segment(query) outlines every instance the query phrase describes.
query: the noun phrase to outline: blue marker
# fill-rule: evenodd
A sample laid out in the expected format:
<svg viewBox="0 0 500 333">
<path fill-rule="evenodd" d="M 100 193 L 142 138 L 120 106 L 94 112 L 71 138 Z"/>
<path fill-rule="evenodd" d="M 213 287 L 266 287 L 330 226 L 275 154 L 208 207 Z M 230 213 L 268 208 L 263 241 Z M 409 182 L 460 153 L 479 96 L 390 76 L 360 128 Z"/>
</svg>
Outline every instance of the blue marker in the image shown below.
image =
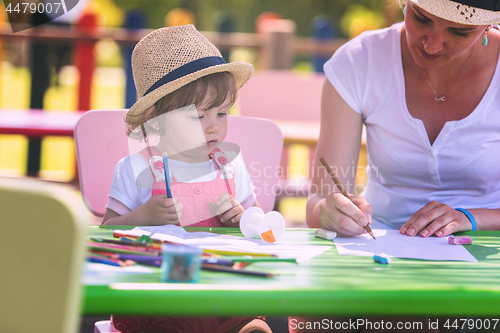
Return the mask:
<svg viewBox="0 0 500 333">
<path fill-rule="evenodd" d="M 167 196 L 168 198 L 172 198 L 170 186 L 169 174 L 168 163 L 168 158 L 166 153 L 163 153 L 163 161 L 165 177 L 166 187 Z"/>
<path fill-rule="evenodd" d="M 381 256 L 375 255 L 374 254 L 373 258 L 375 262 L 382 264 L 388 264 L 392 263 L 392 260 L 389 258 Z"/>
</svg>

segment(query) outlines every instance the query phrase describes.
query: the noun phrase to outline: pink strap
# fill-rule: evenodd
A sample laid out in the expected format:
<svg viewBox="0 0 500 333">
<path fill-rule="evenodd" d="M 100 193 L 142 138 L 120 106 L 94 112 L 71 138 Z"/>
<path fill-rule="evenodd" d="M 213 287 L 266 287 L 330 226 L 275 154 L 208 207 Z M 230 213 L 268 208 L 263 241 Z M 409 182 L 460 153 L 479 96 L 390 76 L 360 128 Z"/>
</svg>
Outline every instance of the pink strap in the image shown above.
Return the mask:
<svg viewBox="0 0 500 333">
<path fill-rule="evenodd" d="M 234 199 L 234 196 L 231 190 L 226 173 L 224 168 L 228 162 L 229 161 L 227 155 L 224 150 L 221 149 L 217 147 L 217 148 L 213 149 L 209 154 L 211 158 L 214 162 L 217 168 L 223 177 L 225 181 L 228 192 Z"/>
</svg>

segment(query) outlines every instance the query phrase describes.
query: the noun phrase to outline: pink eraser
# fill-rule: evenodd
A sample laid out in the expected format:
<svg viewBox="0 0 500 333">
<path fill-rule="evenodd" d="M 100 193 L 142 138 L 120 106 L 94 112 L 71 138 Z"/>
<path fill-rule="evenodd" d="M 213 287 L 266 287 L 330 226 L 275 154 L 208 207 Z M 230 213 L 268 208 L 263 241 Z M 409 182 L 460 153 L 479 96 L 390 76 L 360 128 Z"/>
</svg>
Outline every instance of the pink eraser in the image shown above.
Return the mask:
<svg viewBox="0 0 500 333">
<path fill-rule="evenodd" d="M 455 245 L 464 244 L 472 244 L 472 238 L 469 236 L 450 236 L 448 239 L 448 243 L 451 244 Z"/>
</svg>

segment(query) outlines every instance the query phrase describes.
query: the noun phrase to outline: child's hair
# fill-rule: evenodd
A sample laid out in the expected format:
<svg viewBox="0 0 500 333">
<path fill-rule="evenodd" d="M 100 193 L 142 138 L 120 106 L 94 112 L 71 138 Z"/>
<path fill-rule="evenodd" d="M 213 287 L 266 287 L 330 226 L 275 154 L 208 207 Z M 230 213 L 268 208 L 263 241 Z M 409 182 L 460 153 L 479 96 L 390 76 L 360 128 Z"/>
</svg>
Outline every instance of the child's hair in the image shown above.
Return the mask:
<svg viewBox="0 0 500 333">
<path fill-rule="evenodd" d="M 142 138 L 145 122 L 161 115 L 189 105 L 194 105 L 198 107 L 205 101 L 202 107 L 209 109 L 221 106 L 229 97 L 231 106 L 235 103 L 238 91 L 235 80 L 230 72 L 219 72 L 204 76 L 166 95 L 156 102 L 154 111 L 149 116 L 147 120 L 143 114 L 138 117 L 132 117 L 127 119 L 127 135 L 134 137 L 136 134 Z M 161 135 L 161 128 L 151 129 L 149 126 L 148 133 L 159 131 Z M 205 102 L 207 96 L 211 97 Z M 142 131 L 138 130 L 143 127 Z"/>
</svg>

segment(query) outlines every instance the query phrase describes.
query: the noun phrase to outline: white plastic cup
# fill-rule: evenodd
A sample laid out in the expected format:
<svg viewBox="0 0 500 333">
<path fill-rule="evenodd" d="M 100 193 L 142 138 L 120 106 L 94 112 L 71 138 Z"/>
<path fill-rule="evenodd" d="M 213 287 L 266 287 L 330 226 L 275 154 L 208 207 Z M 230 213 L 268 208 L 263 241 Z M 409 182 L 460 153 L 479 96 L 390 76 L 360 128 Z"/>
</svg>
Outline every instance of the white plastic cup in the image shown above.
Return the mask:
<svg viewBox="0 0 500 333">
<path fill-rule="evenodd" d="M 271 243 L 279 240 L 285 232 L 286 224 L 284 217 L 278 212 L 272 211 L 265 214 L 262 209 L 255 207 L 251 207 L 242 214 L 240 221 L 240 229 L 244 236 L 248 238 L 255 238 L 259 237 L 267 242 Z"/>
<path fill-rule="evenodd" d="M 244 236 L 248 238 L 255 238 L 260 235 L 259 228 L 260 223 L 265 215 L 262 209 L 258 207 L 251 207 L 247 209 L 242 215 L 240 219 L 240 229 Z"/>
<path fill-rule="evenodd" d="M 285 220 L 282 214 L 276 211 L 269 211 L 264 217 L 260 223 L 259 228 L 259 234 L 261 238 L 267 242 L 271 243 L 279 240 L 285 232 L 286 224 Z"/>
</svg>

